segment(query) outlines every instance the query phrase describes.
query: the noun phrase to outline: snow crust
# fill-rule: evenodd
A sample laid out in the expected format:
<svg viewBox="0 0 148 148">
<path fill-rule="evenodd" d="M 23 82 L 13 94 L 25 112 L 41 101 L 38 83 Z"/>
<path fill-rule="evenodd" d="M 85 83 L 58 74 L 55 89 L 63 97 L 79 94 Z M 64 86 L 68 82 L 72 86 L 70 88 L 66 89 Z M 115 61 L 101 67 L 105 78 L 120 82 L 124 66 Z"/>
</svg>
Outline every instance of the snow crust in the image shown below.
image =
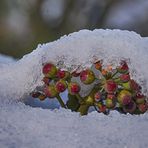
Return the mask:
<svg viewBox="0 0 148 148">
<path fill-rule="evenodd" d="M 37 49 L 32 52 L 16 62 L 5 66 L 5 67 L 0 69 L 0 98 L 7 100 L 19 100 L 23 98 L 36 88 L 36 86 L 41 85 L 41 80 L 43 76 L 42 73 L 42 64 L 50 61 L 55 64 L 65 69 L 73 70 L 81 65 L 81 68 L 90 67 L 93 60 L 97 58 L 100 59 L 104 59 L 104 63 L 110 62 L 116 65 L 120 59 L 128 59 L 133 78 L 139 82 L 144 86 L 144 90 L 148 88 L 148 82 L 147 84 L 148 76 L 148 42 L 139 35 L 133 32 L 116 30 L 105 30 L 99 29 L 101 30 L 88 31 L 90 30 L 84 30 L 70 34 L 67 37 L 66 35 L 62 37 L 58 40 L 53 42 L 41 45 L 38 45 Z"/>
<path fill-rule="evenodd" d="M 34 148 L 92 148 L 99 148 L 97 147 L 106 148 L 148 148 L 148 139 L 147 141 L 148 133 L 148 114 L 146 113 L 142 115 L 123 115 L 113 110 L 110 115 L 99 114 L 95 111 L 90 113 L 86 116 L 80 117 L 79 113 L 74 113 L 68 110 L 62 109 L 48 110 L 50 109 L 35 108 L 26 105 L 22 102 L 20 100 L 24 101 L 27 96 L 36 86 L 41 85 L 42 73 L 42 64 L 50 61 L 66 69 L 72 70 L 81 64 L 83 68 L 90 66 L 92 61 L 96 58 L 105 59 L 106 64 L 109 61 L 116 65 L 120 59 L 124 58 L 128 59 L 133 77 L 141 83 L 146 90 L 148 87 L 147 80 L 148 82 L 148 38 L 143 38 L 139 35 L 133 32 L 116 30 L 96 30 L 92 31 L 86 30 L 82 30 L 82 31 L 71 34 L 53 42 L 41 45 L 38 45 L 37 49 L 16 62 L 6 63 L 4 66 L 0 67 L 0 148 L 27 148 L 25 147 Z M 64 67 L 61 63 L 64 63 Z M 54 103 L 50 105 L 55 105 Z"/>
</svg>

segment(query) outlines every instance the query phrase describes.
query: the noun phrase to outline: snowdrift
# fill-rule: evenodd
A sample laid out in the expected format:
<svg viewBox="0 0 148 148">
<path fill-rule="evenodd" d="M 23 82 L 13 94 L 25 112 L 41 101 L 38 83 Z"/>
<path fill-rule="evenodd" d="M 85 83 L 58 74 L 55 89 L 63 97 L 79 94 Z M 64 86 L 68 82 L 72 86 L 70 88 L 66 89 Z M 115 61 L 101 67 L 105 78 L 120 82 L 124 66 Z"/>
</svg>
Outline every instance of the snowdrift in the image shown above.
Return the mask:
<svg viewBox="0 0 148 148">
<path fill-rule="evenodd" d="M 115 65 L 122 59 L 128 59 L 132 77 L 138 81 L 142 86 L 145 93 L 147 93 L 148 85 L 148 42 L 147 38 L 143 38 L 139 35 L 133 32 L 116 30 L 100 30 L 102 29 L 92 31 L 84 30 L 62 37 L 58 40 L 53 42 L 41 45 L 38 45 L 37 49 L 15 62 L 10 62 L 0 65 L 0 143 L 0 147 L 4 148 L 7 147 L 19 147 L 21 148 L 26 147 L 37 148 L 41 147 L 79 148 L 101 147 L 104 148 L 109 147 L 113 148 L 124 147 L 144 148 L 148 147 L 148 143 L 147 139 L 148 135 L 147 130 L 148 132 L 148 113 L 139 116 L 125 115 L 121 115 L 115 111 L 114 111 L 108 116 L 94 112 L 90 113 L 88 116 L 80 117 L 78 113 L 73 113 L 67 110 L 61 109 L 54 111 L 27 106 L 23 103 L 28 96 L 37 86 L 41 85 L 42 73 L 41 74 L 42 64 L 50 61 L 57 65 L 62 66 L 63 62 L 66 66 L 62 69 L 74 70 L 79 64 L 83 68 L 91 66 L 91 62 L 95 59 L 104 59 L 105 63 L 111 62 Z"/>
<path fill-rule="evenodd" d="M 144 39 L 139 35 L 133 32 L 116 30 L 97 30 L 91 31 L 87 30 L 83 30 L 78 32 L 70 34 L 71 35 L 61 37 L 59 40 L 49 43 L 38 46 L 36 50 L 29 54 L 24 56 L 23 58 L 16 62 L 8 65 L 0 69 L 0 75 L 1 73 L 0 82 L 0 98 L 2 99 L 17 100 L 22 99 L 25 95 L 30 93 L 36 86 L 40 85 L 41 81 L 42 73 L 41 75 L 42 64 L 51 61 L 55 64 L 59 64 L 63 63 L 67 66 L 65 68 L 70 70 L 75 69 L 79 64 L 83 67 L 87 67 L 91 66 L 91 63 L 94 58 L 103 59 L 107 63 L 108 61 L 118 63 L 118 60 L 124 58 L 129 59 L 130 64 L 130 68 L 134 79 L 143 84 L 146 90 L 148 88 L 148 84 L 146 83 L 148 79 L 148 64 L 147 43 L 147 39 Z"/>
</svg>

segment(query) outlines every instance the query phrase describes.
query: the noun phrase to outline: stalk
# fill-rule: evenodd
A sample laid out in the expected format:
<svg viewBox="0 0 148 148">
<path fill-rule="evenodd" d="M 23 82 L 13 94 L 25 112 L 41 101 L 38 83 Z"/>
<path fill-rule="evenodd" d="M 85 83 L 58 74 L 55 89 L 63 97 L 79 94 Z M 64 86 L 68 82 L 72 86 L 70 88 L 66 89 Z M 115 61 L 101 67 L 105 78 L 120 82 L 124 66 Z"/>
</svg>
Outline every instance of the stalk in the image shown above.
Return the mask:
<svg viewBox="0 0 148 148">
<path fill-rule="evenodd" d="M 80 104 L 85 101 L 83 99 L 80 95 L 81 94 L 76 94 L 77 99 L 78 99 Z"/>
<path fill-rule="evenodd" d="M 117 71 L 112 75 L 112 78 L 117 75 L 115 74 L 118 74 L 118 71 Z"/>
<path fill-rule="evenodd" d="M 67 108 L 62 99 L 58 94 L 56 97 L 59 102 L 61 106 L 61 107 L 66 108 Z"/>
</svg>

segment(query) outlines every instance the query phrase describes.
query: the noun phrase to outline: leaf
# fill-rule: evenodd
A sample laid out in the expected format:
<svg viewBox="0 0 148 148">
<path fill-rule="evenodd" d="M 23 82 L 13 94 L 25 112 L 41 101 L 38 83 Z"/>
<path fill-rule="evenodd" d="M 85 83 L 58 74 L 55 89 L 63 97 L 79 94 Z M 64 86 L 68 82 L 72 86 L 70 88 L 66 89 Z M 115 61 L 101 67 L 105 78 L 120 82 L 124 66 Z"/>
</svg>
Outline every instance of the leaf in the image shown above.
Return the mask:
<svg viewBox="0 0 148 148">
<path fill-rule="evenodd" d="M 77 111 L 80 106 L 80 104 L 78 98 L 74 95 L 68 94 L 68 98 L 69 98 L 66 104 L 69 110 L 70 109 L 73 111 Z"/>
</svg>

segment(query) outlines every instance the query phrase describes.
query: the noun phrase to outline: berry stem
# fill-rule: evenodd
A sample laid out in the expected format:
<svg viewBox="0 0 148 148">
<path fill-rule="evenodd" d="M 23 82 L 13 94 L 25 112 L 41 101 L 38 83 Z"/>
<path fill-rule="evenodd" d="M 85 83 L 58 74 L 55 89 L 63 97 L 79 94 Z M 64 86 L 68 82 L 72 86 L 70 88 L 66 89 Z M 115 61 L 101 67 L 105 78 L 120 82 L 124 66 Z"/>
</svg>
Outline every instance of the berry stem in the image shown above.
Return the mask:
<svg viewBox="0 0 148 148">
<path fill-rule="evenodd" d="M 115 75 L 116 77 L 116 75 L 118 72 L 117 70 L 114 74 L 113 72 L 112 79 Z"/>
<path fill-rule="evenodd" d="M 114 78 L 113 80 L 118 84 L 122 84 L 121 80 L 118 78 Z"/>
<path fill-rule="evenodd" d="M 104 88 L 103 86 L 100 91 L 101 92 L 103 92 Z"/>
<path fill-rule="evenodd" d="M 94 103 L 94 108 L 99 114 L 100 112 L 95 105 Z"/>
<path fill-rule="evenodd" d="M 91 91 L 88 96 L 93 96 L 100 88 L 99 84 L 95 85 L 94 86 L 94 87 Z"/>
<path fill-rule="evenodd" d="M 61 107 L 66 108 L 67 108 L 62 99 L 58 94 L 56 97 L 59 102 L 61 106 Z"/>
</svg>

